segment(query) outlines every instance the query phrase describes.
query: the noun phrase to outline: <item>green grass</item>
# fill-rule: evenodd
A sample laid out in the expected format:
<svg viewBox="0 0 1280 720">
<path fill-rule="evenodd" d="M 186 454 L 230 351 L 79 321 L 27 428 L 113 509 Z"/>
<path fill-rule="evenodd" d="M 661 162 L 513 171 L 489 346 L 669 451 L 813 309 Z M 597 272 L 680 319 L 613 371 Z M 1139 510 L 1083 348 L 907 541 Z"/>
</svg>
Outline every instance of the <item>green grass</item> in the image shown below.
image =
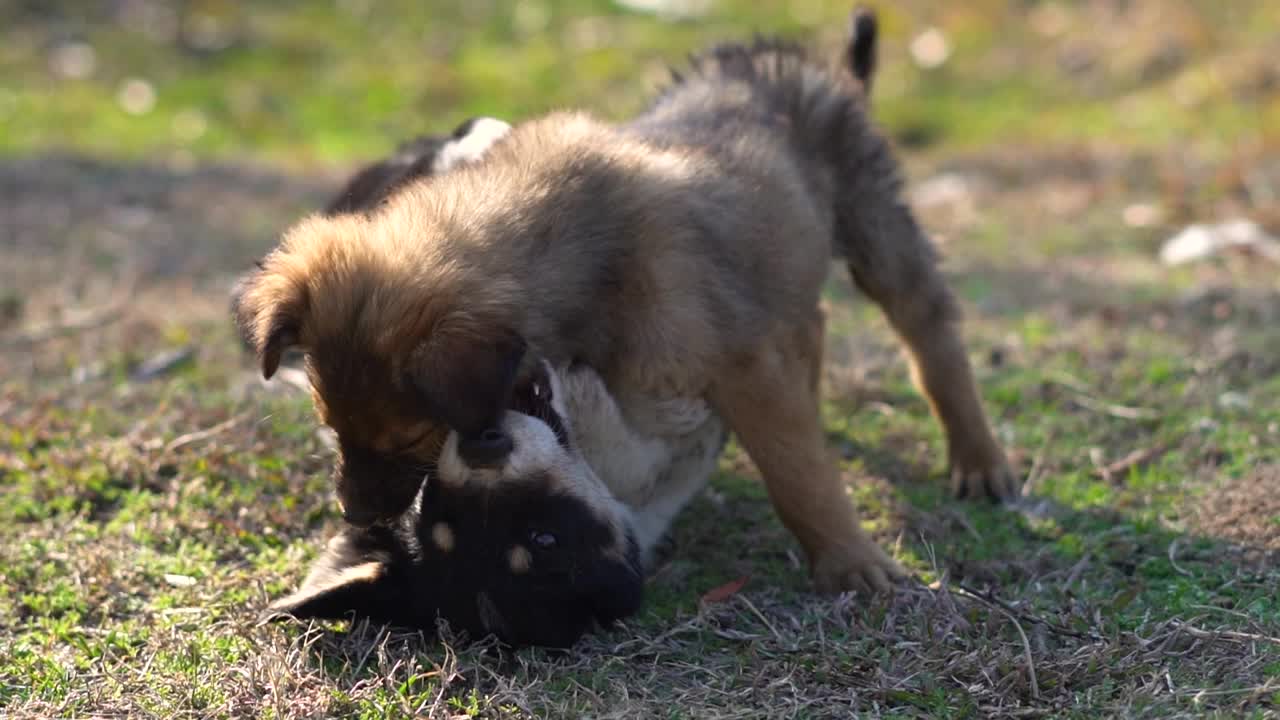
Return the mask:
<svg viewBox="0 0 1280 720">
<path fill-rule="evenodd" d="M 840 2 L 798 3 L 791 13 L 740 0 L 719 1 L 705 18 L 677 23 L 630 12 L 608 1 L 498 3 L 479 11 L 460 3 L 381 2 L 321 3 L 296 1 L 192 3 L 186 16 L 138 3 L 151 12 L 117 15 L 79 3 L 42 3 L 46 11 L 0 10 L 7 28 L 0 54 L 0 75 L 7 80 L 0 97 L 0 152 L 69 147 L 110 156 L 147 157 L 183 153 L 222 158 L 248 154 L 296 166 L 376 154 L 407 134 L 446 127 L 472 114 L 520 117 L 593 98 L 592 107 L 608 117 L 623 117 L 641 106 L 668 66 L 708 38 L 735 38 L 759 31 L 815 36 L 825 48 L 839 41 L 848 7 Z M 1256 30 L 1280 22 L 1273 3 L 1245 0 L 1226 6 L 1209 2 L 1166 3 L 1163 13 L 1064 12 L 1056 25 L 1039 4 L 986 0 L 955 8 L 919 0 L 882 7 L 885 42 L 879 113 L 900 138 L 912 145 L 970 148 L 1011 140 L 1057 143 L 1106 138 L 1145 148 L 1189 143 L 1210 153 L 1229 153 L 1239 140 L 1280 127 L 1280 100 L 1266 90 L 1273 41 Z M 951 53 L 942 66 L 926 70 L 907 61 L 909 40 L 931 24 L 942 29 Z M 79 38 L 93 48 L 96 63 L 87 78 L 50 72 L 67 38 Z M 154 92 L 154 103 L 139 115 L 127 112 L 118 97 L 129 79 L 143 80 Z"/>
<path fill-rule="evenodd" d="M 259 383 L 231 331 L 226 299 L 230 283 L 293 220 L 323 202 L 342 172 L 414 132 L 444 129 L 473 112 L 513 118 L 571 104 L 619 118 L 641 106 L 666 65 L 705 43 L 762 29 L 794 32 L 832 48 L 841 31 L 844 4 L 717 3 L 705 18 L 675 23 L 592 1 L 484 5 L 388 1 L 364 3 L 191 3 L 231 30 L 226 49 L 190 48 L 73 3 L 28 3 L 0 9 L 0 191 L 6 199 L 0 257 L 0 711 L 6 716 L 343 717 L 878 717 L 1270 717 L 1280 713 L 1280 361 L 1280 288 L 1274 266 L 1234 256 L 1173 270 L 1155 260 L 1159 242 L 1188 222 L 1244 215 L 1280 231 L 1280 94 L 1273 88 L 1275 3 L 1156 0 L 1129 3 L 905 2 L 884 9 L 885 38 L 874 112 L 903 149 L 913 193 L 939 177 L 960 178 L 960 195 L 916 202 L 967 310 L 965 332 L 989 412 L 1029 488 L 1015 508 L 956 502 L 946 496 L 942 433 L 913 389 L 886 323 L 837 270 L 830 286 L 826 429 L 869 528 L 920 580 L 890 599 L 824 598 L 811 593 L 796 544 L 776 520 L 751 465 L 732 448 L 708 491 L 675 527 L 676 552 L 651 579 L 645 609 L 622 628 L 590 637 L 568 653 L 506 650 L 375 627 L 254 625 L 259 609 L 295 587 L 338 521 L 328 479 L 330 457 L 303 393 L 283 382 Z M 50 49 L 71 36 L 94 46 L 95 73 L 74 81 L 50 73 Z M 909 41 L 931 24 L 948 36 L 953 54 L 940 69 L 912 64 Z M 157 101 L 141 116 L 122 111 L 116 91 L 131 76 L 152 83 Z M 138 363 L 189 346 L 192 358 L 147 382 L 133 378 Z M 1140 202 L 1160 209 L 1153 226 L 1126 225 L 1124 209 Z M 700 603 L 703 594 L 746 577 L 741 590 L 722 603 Z"/>
</svg>

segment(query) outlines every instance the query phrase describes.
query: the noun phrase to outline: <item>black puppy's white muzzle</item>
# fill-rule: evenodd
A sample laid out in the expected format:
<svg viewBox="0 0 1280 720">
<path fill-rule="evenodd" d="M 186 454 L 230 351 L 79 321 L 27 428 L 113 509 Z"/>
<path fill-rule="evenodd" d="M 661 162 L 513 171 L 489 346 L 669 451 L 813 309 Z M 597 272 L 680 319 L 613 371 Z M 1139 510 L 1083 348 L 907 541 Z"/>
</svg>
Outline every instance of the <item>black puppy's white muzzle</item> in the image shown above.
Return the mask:
<svg viewBox="0 0 1280 720">
<path fill-rule="evenodd" d="M 475 434 L 459 437 L 457 449 L 460 458 L 470 469 L 477 469 L 501 467 L 515 449 L 515 444 L 511 436 L 500 428 L 494 427 Z"/>
</svg>

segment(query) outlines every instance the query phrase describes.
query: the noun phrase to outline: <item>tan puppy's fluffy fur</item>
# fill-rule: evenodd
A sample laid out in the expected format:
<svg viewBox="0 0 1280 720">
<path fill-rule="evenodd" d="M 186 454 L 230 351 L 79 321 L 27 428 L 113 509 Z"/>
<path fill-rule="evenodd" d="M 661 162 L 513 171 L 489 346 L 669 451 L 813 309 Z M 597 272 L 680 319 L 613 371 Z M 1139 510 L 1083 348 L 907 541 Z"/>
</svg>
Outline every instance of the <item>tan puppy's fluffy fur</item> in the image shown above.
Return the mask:
<svg viewBox="0 0 1280 720">
<path fill-rule="evenodd" d="M 871 35 L 855 33 L 842 68 L 824 69 L 790 46 L 769 42 L 712 49 L 637 119 L 615 127 L 578 112 L 556 113 L 518 125 L 475 164 L 411 183 L 368 216 L 313 217 L 293 228 L 241 290 L 236 312 L 270 376 L 288 346 L 305 350 L 320 417 L 337 431 L 343 456 L 337 484 L 345 508 L 374 516 L 395 516 L 411 503 L 422 475 L 435 462 L 449 426 L 465 434 L 500 425 L 513 388 L 529 359 L 584 363 L 599 372 L 629 424 L 645 435 L 662 433 L 664 403 L 703 397 L 758 465 L 777 513 L 806 549 L 817 584 L 825 590 L 886 589 L 902 571 L 861 529 L 837 472 L 825 453 L 817 390 L 824 338 L 818 296 L 833 254 L 845 259 L 857 285 L 883 309 L 907 349 L 915 377 L 945 429 L 958 494 L 1008 496 L 1016 485 L 983 413 L 958 331 L 956 307 L 936 267 L 935 253 L 899 197 L 900 182 L 889 148 L 863 117 Z"/>
</svg>

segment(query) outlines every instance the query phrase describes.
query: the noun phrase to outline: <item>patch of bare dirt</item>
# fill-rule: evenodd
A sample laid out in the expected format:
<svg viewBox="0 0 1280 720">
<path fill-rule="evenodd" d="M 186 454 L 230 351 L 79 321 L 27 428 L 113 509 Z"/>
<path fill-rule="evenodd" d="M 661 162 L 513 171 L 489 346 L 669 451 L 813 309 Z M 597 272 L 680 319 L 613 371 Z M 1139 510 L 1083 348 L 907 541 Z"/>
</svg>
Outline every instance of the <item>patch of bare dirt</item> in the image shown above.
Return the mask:
<svg viewBox="0 0 1280 720">
<path fill-rule="evenodd" d="M 1236 478 L 1224 478 L 1207 490 L 1190 511 L 1190 523 L 1193 529 L 1205 535 L 1220 538 L 1274 558 L 1280 558 L 1280 465 L 1269 464 L 1257 467 L 1252 472 Z"/>
</svg>

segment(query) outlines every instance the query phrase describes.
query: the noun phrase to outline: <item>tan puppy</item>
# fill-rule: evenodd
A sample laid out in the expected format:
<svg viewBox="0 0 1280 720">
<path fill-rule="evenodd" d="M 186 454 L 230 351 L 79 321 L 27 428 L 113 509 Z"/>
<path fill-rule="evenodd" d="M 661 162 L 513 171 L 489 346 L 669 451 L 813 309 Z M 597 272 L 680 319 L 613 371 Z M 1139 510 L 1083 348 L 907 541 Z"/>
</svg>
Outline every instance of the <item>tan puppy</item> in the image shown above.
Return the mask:
<svg viewBox="0 0 1280 720">
<path fill-rule="evenodd" d="M 313 217 L 295 226 L 244 285 L 235 310 L 240 327 L 259 352 L 264 376 L 272 375 L 286 347 L 304 350 L 320 418 L 337 432 L 342 453 L 336 484 L 348 518 L 360 526 L 401 514 L 411 503 L 436 463 L 451 428 L 461 463 L 506 477 L 515 444 L 508 408 L 533 367 L 579 362 L 598 370 L 630 426 L 649 436 L 664 432 L 668 406 L 704 397 L 758 465 L 776 510 L 807 551 L 817 585 L 825 590 L 888 589 L 901 570 L 862 530 L 825 448 L 817 392 L 824 324 L 816 305 L 832 254 L 845 257 L 856 284 L 882 308 L 909 351 L 914 376 L 946 430 L 955 492 L 1005 498 L 1017 486 L 982 410 L 958 330 L 956 306 L 936 267 L 935 253 L 901 199 L 899 175 L 889 147 L 864 118 L 864 90 L 874 58 L 875 21 L 860 14 L 841 68 L 826 71 L 795 48 L 774 42 L 721 46 L 703 55 L 644 113 L 626 125 L 610 126 L 582 113 L 557 113 L 519 125 L 475 163 L 409 184 L 368 216 Z"/>
</svg>

